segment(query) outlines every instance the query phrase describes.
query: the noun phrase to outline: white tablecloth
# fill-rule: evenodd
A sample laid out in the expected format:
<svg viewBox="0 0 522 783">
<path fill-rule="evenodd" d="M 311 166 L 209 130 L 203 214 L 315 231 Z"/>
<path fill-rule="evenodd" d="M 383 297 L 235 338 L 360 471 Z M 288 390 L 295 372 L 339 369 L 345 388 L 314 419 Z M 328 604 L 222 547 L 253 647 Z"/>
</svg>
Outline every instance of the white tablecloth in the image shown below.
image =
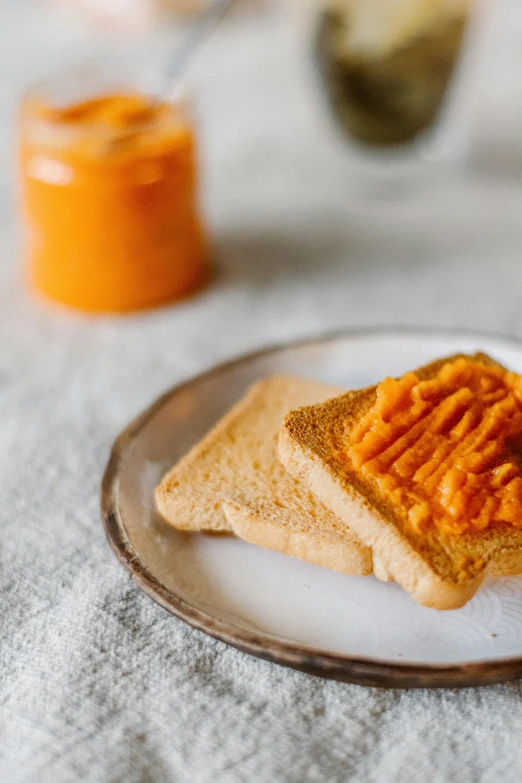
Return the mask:
<svg viewBox="0 0 522 783">
<path fill-rule="evenodd" d="M 0 120 L 1 124 L 0 235 L 0 779 L 6 783 L 86 782 L 286 783 L 360 781 L 519 781 L 522 777 L 520 684 L 456 691 L 385 691 L 322 681 L 251 658 L 203 635 L 170 616 L 136 588 L 110 552 L 99 521 L 98 486 L 112 440 L 128 420 L 166 388 L 224 358 L 277 341 L 349 326 L 399 324 L 471 327 L 522 336 L 522 190 L 516 143 L 521 105 L 509 100 L 505 81 L 495 72 L 496 88 L 484 110 L 484 150 L 467 170 L 439 167 L 413 184 L 366 187 L 347 159 L 342 145 L 325 131 L 292 42 L 292 28 L 277 8 L 232 18 L 210 42 L 192 73 L 200 108 L 205 207 L 214 240 L 217 274 L 213 284 L 196 299 L 134 317 L 89 319 L 47 307 L 30 298 L 21 284 L 12 199 L 13 112 L 22 87 L 94 47 L 88 33 L 76 20 L 24 0 L 6 0 L 0 7 Z M 514 21 L 521 22 L 515 5 L 507 2 Z M 518 28 L 509 23 L 510 43 Z"/>
</svg>

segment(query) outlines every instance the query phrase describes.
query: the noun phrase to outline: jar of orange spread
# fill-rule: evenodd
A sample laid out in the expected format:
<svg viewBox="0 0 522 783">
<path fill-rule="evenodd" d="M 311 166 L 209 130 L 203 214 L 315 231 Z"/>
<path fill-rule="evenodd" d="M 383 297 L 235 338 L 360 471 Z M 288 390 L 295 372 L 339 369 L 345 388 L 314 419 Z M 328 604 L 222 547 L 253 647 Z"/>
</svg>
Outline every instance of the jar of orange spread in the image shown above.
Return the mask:
<svg viewBox="0 0 522 783">
<path fill-rule="evenodd" d="M 522 377 L 501 367 L 462 357 L 443 365 L 434 377 L 423 381 L 412 372 L 397 380 L 387 378 L 377 386 L 375 401 L 367 413 L 348 435 L 347 452 L 356 470 L 372 483 L 386 499 L 405 512 L 407 522 L 414 531 L 422 535 L 433 529 L 448 535 L 477 532 L 493 526 L 522 526 Z"/>
<path fill-rule="evenodd" d="M 103 89 L 101 85 L 83 95 L 74 79 L 65 88 L 33 91 L 22 106 L 20 151 L 24 221 L 24 249 L 34 287 L 48 298 L 87 311 L 128 311 L 164 303 L 188 294 L 204 281 L 207 265 L 207 251 L 198 209 L 196 162 L 194 132 L 186 103 L 158 101 L 124 83 Z"/>
</svg>

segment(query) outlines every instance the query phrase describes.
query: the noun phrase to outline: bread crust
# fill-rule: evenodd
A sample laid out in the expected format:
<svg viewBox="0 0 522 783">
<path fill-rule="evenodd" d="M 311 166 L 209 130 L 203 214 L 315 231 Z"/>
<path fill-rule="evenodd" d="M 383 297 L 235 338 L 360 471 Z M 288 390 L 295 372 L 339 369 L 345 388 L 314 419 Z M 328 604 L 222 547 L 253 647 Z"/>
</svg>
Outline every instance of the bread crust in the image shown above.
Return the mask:
<svg viewBox="0 0 522 783">
<path fill-rule="evenodd" d="M 340 392 L 338 388 L 307 380 L 274 375 L 257 383 L 248 392 L 183 459 L 168 472 L 156 490 L 157 508 L 166 521 L 178 529 L 198 531 L 233 532 L 249 541 L 321 565 L 330 563 L 329 567 L 351 574 L 364 575 L 372 572 L 371 551 L 353 531 L 346 530 L 342 542 L 336 535 L 337 522 L 330 511 L 288 474 L 277 459 L 277 438 L 285 413 L 297 405 L 325 399 Z"/>
<path fill-rule="evenodd" d="M 235 534 L 247 542 L 297 558 L 307 562 L 347 574 L 364 576 L 372 573 L 372 562 L 368 555 L 368 549 L 358 541 L 345 541 L 318 533 L 312 530 L 305 530 L 268 519 L 262 512 L 250 508 L 235 501 L 224 500 L 223 508 Z"/>
<path fill-rule="evenodd" d="M 341 395 L 322 404 L 302 408 L 287 415 L 279 438 L 279 455 L 282 463 L 293 476 L 310 488 L 335 516 L 351 527 L 373 551 L 376 559 L 383 563 L 386 571 L 421 604 L 440 609 L 453 609 L 463 605 L 475 593 L 487 574 L 500 575 L 519 573 L 522 565 L 522 529 L 493 528 L 452 537 L 435 530 L 423 535 L 416 534 L 407 523 L 405 510 L 391 503 L 379 493 L 374 484 L 356 471 L 347 456 L 343 457 L 342 445 L 347 433 L 374 404 L 376 393 L 376 385 L 348 395 Z M 464 355 L 458 354 L 435 361 L 415 371 L 421 380 L 433 378 L 444 364 Z M 464 357 L 469 360 L 499 366 L 492 358 L 482 353 Z"/>
</svg>

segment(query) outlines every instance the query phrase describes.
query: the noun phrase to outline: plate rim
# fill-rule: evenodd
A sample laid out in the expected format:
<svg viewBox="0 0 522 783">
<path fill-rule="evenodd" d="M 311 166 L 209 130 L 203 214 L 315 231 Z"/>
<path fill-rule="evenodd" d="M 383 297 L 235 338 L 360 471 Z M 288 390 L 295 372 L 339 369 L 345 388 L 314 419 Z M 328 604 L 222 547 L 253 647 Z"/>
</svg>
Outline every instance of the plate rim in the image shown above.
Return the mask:
<svg viewBox="0 0 522 783">
<path fill-rule="evenodd" d="M 313 336 L 277 343 L 218 363 L 167 390 L 128 424 L 114 440 L 102 479 L 100 493 L 101 520 L 108 543 L 119 561 L 139 588 L 170 613 L 193 627 L 247 654 L 320 677 L 369 686 L 393 688 L 448 687 L 465 687 L 503 682 L 522 676 L 522 655 L 503 659 L 451 664 L 434 664 L 393 661 L 329 652 L 297 643 L 277 639 L 258 631 L 252 631 L 237 625 L 233 621 L 215 617 L 189 603 L 178 593 L 165 587 L 149 570 L 129 541 L 118 503 L 118 479 L 120 463 L 127 448 L 155 414 L 167 404 L 174 395 L 208 378 L 263 357 L 290 349 L 317 345 L 351 338 L 409 336 L 450 338 L 455 337 L 494 340 L 522 350 L 522 340 L 515 336 L 492 332 L 459 328 L 420 327 L 395 325 L 338 329 Z"/>
</svg>

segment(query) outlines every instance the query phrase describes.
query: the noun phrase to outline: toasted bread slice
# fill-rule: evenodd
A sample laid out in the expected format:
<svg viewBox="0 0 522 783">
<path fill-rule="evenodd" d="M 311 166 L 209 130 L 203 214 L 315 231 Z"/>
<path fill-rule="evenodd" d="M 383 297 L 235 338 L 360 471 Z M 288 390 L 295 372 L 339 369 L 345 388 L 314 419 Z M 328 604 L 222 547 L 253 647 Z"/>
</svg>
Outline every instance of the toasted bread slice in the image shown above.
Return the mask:
<svg viewBox="0 0 522 783">
<path fill-rule="evenodd" d="M 452 537 L 444 536 L 435 529 L 426 535 L 417 535 L 406 522 L 404 511 L 382 496 L 374 484 L 357 471 L 347 456 L 341 458 L 343 443 L 350 430 L 373 405 L 376 398 L 375 386 L 288 413 L 279 438 L 279 453 L 282 463 L 292 475 L 311 490 L 339 519 L 337 534 L 344 537 L 344 528 L 356 531 L 373 552 L 374 558 L 382 562 L 393 579 L 398 582 L 422 605 L 439 609 L 459 608 L 474 594 L 487 574 L 504 575 L 519 573 L 522 562 L 522 528 L 497 526 Z M 434 362 L 414 372 L 422 380 L 433 378 L 444 364 L 463 355 L 455 355 Z M 494 360 L 484 354 L 476 354 L 467 360 L 498 366 Z"/>
<path fill-rule="evenodd" d="M 356 535 L 345 528 L 342 541 L 336 536 L 337 520 L 307 489 L 303 489 L 284 469 L 277 459 L 277 439 L 284 416 L 290 408 L 324 399 L 339 393 L 339 389 L 297 378 L 274 376 L 257 383 L 208 434 L 203 440 L 166 475 L 156 491 L 157 507 L 166 521 L 179 529 L 198 531 L 230 531 L 250 542 L 350 574 L 364 575 L 372 572 L 371 552 Z"/>
</svg>

